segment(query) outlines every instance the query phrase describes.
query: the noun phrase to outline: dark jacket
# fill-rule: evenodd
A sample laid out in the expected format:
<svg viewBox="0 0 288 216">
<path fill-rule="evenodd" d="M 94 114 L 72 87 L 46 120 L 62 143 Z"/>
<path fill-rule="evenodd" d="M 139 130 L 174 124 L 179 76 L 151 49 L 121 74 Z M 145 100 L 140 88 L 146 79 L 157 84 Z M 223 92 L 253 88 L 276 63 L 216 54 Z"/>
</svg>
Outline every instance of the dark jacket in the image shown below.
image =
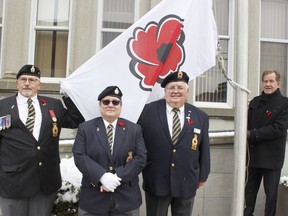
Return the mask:
<svg viewBox="0 0 288 216">
<path fill-rule="evenodd" d="M 62 127 L 72 128 L 76 128 L 80 122 L 84 122 L 84 119 L 75 106 L 72 101 L 68 98 L 64 100 L 68 110 L 64 108 L 60 100 L 55 99 L 42 96 L 38 96 L 39 101 L 42 114 L 42 120 L 40 133 L 38 142 L 28 130 L 20 119 L 15 95 L 4 99 L 0 101 L 0 117 L 8 115 L 11 115 L 11 128 L 0 130 L 0 196 L 11 198 L 20 198 L 31 197 L 40 191 L 46 194 L 50 194 L 58 190 L 61 185 L 59 146 L 59 137 Z M 57 119 L 57 124 L 59 131 L 55 138 L 52 134 L 53 122 L 48 110 L 53 110 Z"/>
<path fill-rule="evenodd" d="M 142 202 L 138 176 L 141 172 L 146 162 L 146 150 L 140 126 L 125 119 L 119 117 L 115 132 L 113 150 L 113 154 L 110 153 L 105 125 L 102 118 L 98 117 L 81 124 L 79 126 L 73 149 L 75 164 L 83 175 L 82 182 L 79 204 L 80 208 L 90 213 L 96 213 L 100 214 L 107 213 L 114 205 L 119 211 L 124 212 L 130 211 L 139 208 Z M 121 179 L 121 185 L 117 187 L 114 192 L 101 192 L 100 189 L 101 184 L 100 179 L 105 172 L 112 172 L 117 174 Z M 133 155 L 133 160 L 127 161 L 129 152 Z"/>
<path fill-rule="evenodd" d="M 143 171 L 143 187 L 145 191 L 158 196 L 165 196 L 170 195 L 174 197 L 185 198 L 189 198 L 195 196 L 199 181 L 206 182 L 210 171 L 210 150 L 208 130 L 209 124 L 208 115 L 199 109 L 192 105 L 187 103 L 185 105 L 185 122 L 176 144 L 173 146 L 169 130 L 166 111 L 166 104 L 165 100 L 159 100 L 146 105 L 138 121 L 142 127 L 145 143 L 147 150 L 147 164 Z M 196 144 L 193 148 L 193 143 Z"/>
<path fill-rule="evenodd" d="M 257 96 L 250 102 L 248 112 L 248 131 L 251 133 L 248 139 L 249 147 L 249 155 L 248 153 L 249 165 L 250 167 L 271 169 L 281 169 L 284 163 L 286 140 L 288 124 L 288 102 L 287 98 L 282 96 L 279 89 L 271 94 L 267 94 L 263 93 L 259 96 Z"/>
</svg>

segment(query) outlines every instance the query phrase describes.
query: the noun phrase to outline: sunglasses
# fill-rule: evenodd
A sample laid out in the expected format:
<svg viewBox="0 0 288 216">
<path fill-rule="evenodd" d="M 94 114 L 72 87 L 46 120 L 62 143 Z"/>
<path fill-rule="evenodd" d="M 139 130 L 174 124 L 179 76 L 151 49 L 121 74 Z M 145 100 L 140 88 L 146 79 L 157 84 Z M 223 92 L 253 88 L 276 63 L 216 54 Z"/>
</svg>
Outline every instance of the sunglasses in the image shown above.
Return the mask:
<svg viewBox="0 0 288 216">
<path fill-rule="evenodd" d="M 114 106 L 118 106 L 119 105 L 121 101 L 119 100 L 102 100 L 102 102 L 101 100 L 102 104 L 106 106 L 110 104 L 111 101 Z"/>
</svg>

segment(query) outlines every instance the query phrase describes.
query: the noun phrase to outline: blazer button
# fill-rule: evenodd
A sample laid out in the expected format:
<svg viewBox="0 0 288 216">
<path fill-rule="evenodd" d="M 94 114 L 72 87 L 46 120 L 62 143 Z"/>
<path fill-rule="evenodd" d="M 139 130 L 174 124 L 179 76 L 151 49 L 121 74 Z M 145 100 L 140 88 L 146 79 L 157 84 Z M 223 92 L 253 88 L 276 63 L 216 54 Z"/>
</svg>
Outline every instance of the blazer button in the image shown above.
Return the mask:
<svg viewBox="0 0 288 216">
<path fill-rule="evenodd" d="M 37 146 L 37 150 L 40 150 L 42 148 L 39 146 Z"/>
<path fill-rule="evenodd" d="M 171 167 L 175 167 L 175 164 L 173 163 L 172 162 Z"/>
<path fill-rule="evenodd" d="M 41 166 L 42 166 L 42 162 L 39 162 L 38 165 Z"/>
<path fill-rule="evenodd" d="M 173 153 L 176 153 L 176 149 L 173 149 Z"/>
</svg>

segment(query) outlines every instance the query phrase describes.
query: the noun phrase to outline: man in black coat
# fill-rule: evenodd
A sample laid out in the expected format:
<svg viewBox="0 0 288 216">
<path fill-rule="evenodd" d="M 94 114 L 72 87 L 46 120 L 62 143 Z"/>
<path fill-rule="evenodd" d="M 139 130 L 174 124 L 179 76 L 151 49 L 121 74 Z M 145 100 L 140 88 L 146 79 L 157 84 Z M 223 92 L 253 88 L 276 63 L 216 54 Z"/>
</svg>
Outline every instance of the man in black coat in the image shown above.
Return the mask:
<svg viewBox="0 0 288 216">
<path fill-rule="evenodd" d="M 83 175 L 79 203 L 78 215 L 81 216 L 87 215 L 92 216 L 139 216 L 139 208 L 142 203 L 142 199 L 140 190 L 138 177 L 146 163 L 146 150 L 140 126 L 126 119 L 119 117 L 122 109 L 122 91 L 116 86 L 109 86 L 101 92 L 98 98 L 101 117 L 97 117 L 79 125 L 77 134 L 73 148 L 73 152 L 75 163 L 78 168 Z"/>
<path fill-rule="evenodd" d="M 210 170 L 210 149 L 208 132 L 209 122 L 208 115 L 194 106 L 186 102 L 189 90 L 188 85 L 189 77 L 185 72 L 179 71 L 170 74 L 164 79 L 161 85 L 165 90 L 165 98 L 146 105 L 138 121 L 142 128 L 144 138 L 147 151 L 147 164 L 143 171 L 143 187 L 145 191 L 147 216 L 166 216 L 168 212 L 168 208 L 171 204 L 171 209 L 172 215 L 183 216 L 190 216 L 192 212 L 195 194 L 198 188 L 207 180 Z"/>
<path fill-rule="evenodd" d="M 277 196 L 277 192 L 282 168 L 284 161 L 288 121 L 288 101 L 286 97 L 282 96 L 279 89 L 280 85 L 280 75 L 278 71 L 274 70 L 268 70 L 263 72 L 262 77 L 262 84 L 263 90 L 261 95 L 256 97 L 250 102 L 248 112 L 248 154 L 247 158 L 248 168 L 247 183 L 245 189 L 245 205 L 244 216 L 253 216 L 257 195 L 262 179 L 263 178 L 264 189 L 266 194 L 265 216 L 274 216 L 276 212 Z"/>
<path fill-rule="evenodd" d="M 50 216 L 57 190 L 61 187 L 61 183 L 59 147 L 59 137 L 62 127 L 73 128 L 77 128 L 78 124 L 85 120 L 73 103 L 68 97 L 63 100 L 68 109 L 64 108 L 60 100 L 38 95 L 38 91 L 41 87 L 40 78 L 40 69 L 32 65 L 24 65 L 17 74 L 16 84 L 18 91 L 17 95 L 0 100 L 0 202 L 2 214 L 6 216 Z M 31 103 L 28 108 L 28 98 Z"/>
</svg>

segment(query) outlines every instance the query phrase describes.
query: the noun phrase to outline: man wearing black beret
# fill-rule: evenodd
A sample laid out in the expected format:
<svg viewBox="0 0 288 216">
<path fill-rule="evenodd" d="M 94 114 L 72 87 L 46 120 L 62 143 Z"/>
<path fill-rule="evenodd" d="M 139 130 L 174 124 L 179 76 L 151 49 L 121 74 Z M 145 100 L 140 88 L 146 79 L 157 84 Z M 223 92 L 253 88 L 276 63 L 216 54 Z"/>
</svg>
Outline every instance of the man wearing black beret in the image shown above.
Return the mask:
<svg viewBox="0 0 288 216">
<path fill-rule="evenodd" d="M 164 88 L 165 94 L 165 98 L 146 105 L 143 110 L 138 122 L 142 127 L 143 136 L 147 150 L 147 164 L 143 171 L 143 187 L 145 191 L 146 205 L 146 216 L 167 216 L 170 205 L 172 216 L 191 216 L 193 207 L 194 199 L 197 189 L 204 184 L 208 177 L 210 170 L 210 152 L 208 130 L 209 124 L 208 115 L 194 106 L 186 102 L 187 100 L 189 89 L 188 85 L 189 79 L 188 75 L 184 71 L 179 71 L 167 75 L 160 86 Z"/>
<path fill-rule="evenodd" d="M 98 97 L 101 116 L 80 124 L 78 130 L 73 148 L 73 152 L 75 163 L 78 168 L 83 175 L 79 203 L 78 216 L 91 215 L 100 216 L 139 216 L 139 208 L 142 202 L 138 177 L 146 163 L 146 150 L 140 126 L 125 119 L 119 117 L 122 109 L 122 93 L 118 86 L 109 86 L 100 93 Z"/>
<path fill-rule="evenodd" d="M 60 171 L 59 142 L 59 138 L 62 127 L 69 128 L 77 128 L 79 123 L 85 120 L 70 98 L 63 98 L 65 104 L 68 109 L 64 108 L 60 100 L 48 97 L 37 95 L 41 87 L 40 78 L 40 72 L 39 68 L 33 65 L 24 65 L 19 71 L 16 77 L 16 85 L 19 92 L 14 96 L 8 97 L 0 101 L 0 202 L 2 215 L 9 216 L 51 216 L 51 213 L 56 194 L 62 183 Z"/>
</svg>

